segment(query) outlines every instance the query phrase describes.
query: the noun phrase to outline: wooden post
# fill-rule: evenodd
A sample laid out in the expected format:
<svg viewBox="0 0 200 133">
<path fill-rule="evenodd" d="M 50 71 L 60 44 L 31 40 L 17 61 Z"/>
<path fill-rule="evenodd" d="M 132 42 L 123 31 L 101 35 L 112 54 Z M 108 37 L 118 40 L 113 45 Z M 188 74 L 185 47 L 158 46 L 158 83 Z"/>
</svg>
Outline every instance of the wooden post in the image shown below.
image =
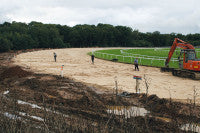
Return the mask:
<svg viewBox="0 0 200 133">
<path fill-rule="evenodd" d="M 114 77 L 115 83 L 116 95 L 116 103 L 118 103 L 118 88 L 117 77 L 116 76 Z"/>
<path fill-rule="evenodd" d="M 139 82 L 137 78 L 136 80 L 136 93 L 138 93 L 139 87 Z"/>
<path fill-rule="evenodd" d="M 135 90 L 136 88 L 136 93 L 140 93 L 139 82 L 139 80 L 143 79 L 141 77 L 141 76 L 133 76 L 133 79 L 136 79 L 136 85 Z"/>
<path fill-rule="evenodd" d="M 116 98 L 118 94 L 118 88 L 117 81 L 115 81 L 116 91 Z"/>
</svg>

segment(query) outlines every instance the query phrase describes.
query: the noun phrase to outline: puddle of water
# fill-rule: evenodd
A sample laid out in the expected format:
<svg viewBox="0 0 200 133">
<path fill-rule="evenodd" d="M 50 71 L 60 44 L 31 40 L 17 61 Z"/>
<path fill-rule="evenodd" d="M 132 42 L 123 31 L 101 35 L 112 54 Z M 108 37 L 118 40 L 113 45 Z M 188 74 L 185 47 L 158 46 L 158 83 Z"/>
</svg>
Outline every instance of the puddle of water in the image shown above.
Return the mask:
<svg viewBox="0 0 200 133">
<path fill-rule="evenodd" d="M 21 119 L 21 117 L 19 117 L 16 115 L 11 114 L 7 112 L 6 112 L 4 113 L 3 114 L 3 115 L 11 119 L 17 120 L 16 119 L 22 120 Z"/>
<path fill-rule="evenodd" d="M 24 101 L 18 100 L 17 103 L 20 104 L 24 104 L 29 105 L 33 108 L 36 108 L 41 109 L 41 107 L 35 104 L 32 104 Z"/>
<path fill-rule="evenodd" d="M 17 120 L 15 119 L 21 120 L 22 118 L 16 115 L 11 114 L 7 112 L 3 113 L 3 115 L 11 119 Z M 23 116 L 27 116 L 32 118 L 35 119 L 40 120 L 38 121 L 43 121 L 45 120 L 40 117 L 35 116 L 31 116 L 23 112 L 19 112 L 18 111 L 19 115 Z"/>
<path fill-rule="evenodd" d="M 31 116 L 23 112 L 19 112 L 19 114 L 23 116 L 27 116 L 40 121 L 44 121 L 44 119 L 40 117 L 36 116 Z"/>
<path fill-rule="evenodd" d="M 197 124 L 193 123 L 191 124 L 185 124 L 181 126 L 181 129 L 185 131 L 190 131 L 200 133 L 200 124 Z"/>
<path fill-rule="evenodd" d="M 6 91 L 2 93 L 5 95 L 9 93 L 9 92 L 10 91 Z"/>
<path fill-rule="evenodd" d="M 108 106 L 107 109 L 108 109 L 107 111 L 108 113 L 112 113 L 116 115 L 124 115 L 126 119 L 127 118 L 139 116 L 144 116 L 150 112 L 144 108 L 142 108 L 134 106 Z"/>
<path fill-rule="evenodd" d="M 30 105 L 32 108 L 36 108 L 44 110 L 44 108 L 39 106 L 38 105 L 27 102 L 21 100 L 17 100 L 17 103 L 20 104 Z M 21 120 L 22 118 L 16 115 L 11 114 L 7 112 L 3 113 L 4 112 L 0 112 L 1 113 L 5 116 L 11 119 L 16 119 L 14 120 L 18 119 Z M 18 112 L 19 114 L 19 115 L 23 116 L 27 116 L 40 121 L 44 121 L 44 119 L 40 117 L 36 116 L 32 116 L 27 114 L 27 113 L 22 112 Z M 54 111 L 51 110 L 46 108 L 46 112 L 47 111 L 61 115 L 65 117 L 69 117 L 69 115 L 64 114 L 60 112 Z"/>
<path fill-rule="evenodd" d="M 44 121 L 45 120 L 40 117 L 34 116 L 30 116 L 31 118 L 36 119 L 40 121 Z"/>
<path fill-rule="evenodd" d="M 17 120 L 16 119 L 20 120 L 23 119 L 19 116 L 11 114 L 7 112 L 3 113 L 3 115 L 11 119 Z M 41 117 L 28 115 L 27 113 L 21 112 L 17 112 L 20 114 L 18 115 L 25 116 L 41 121 L 44 121 L 43 117 L 42 119 Z M 64 117 L 70 117 L 67 115 L 63 114 Z M 60 114 L 62 113 L 56 112 L 56 114 Z M 0 111 L 0 113 L 1 113 L 1 112 Z"/>
<path fill-rule="evenodd" d="M 30 105 L 32 108 L 36 108 L 44 110 L 44 108 L 39 106 L 38 105 L 27 102 L 20 100 L 18 100 L 17 103 L 20 104 Z M 70 117 L 68 115 L 55 111 L 49 110 L 51 109 L 46 108 L 46 112 L 47 111 L 58 114 L 63 115 L 65 117 Z"/>
</svg>

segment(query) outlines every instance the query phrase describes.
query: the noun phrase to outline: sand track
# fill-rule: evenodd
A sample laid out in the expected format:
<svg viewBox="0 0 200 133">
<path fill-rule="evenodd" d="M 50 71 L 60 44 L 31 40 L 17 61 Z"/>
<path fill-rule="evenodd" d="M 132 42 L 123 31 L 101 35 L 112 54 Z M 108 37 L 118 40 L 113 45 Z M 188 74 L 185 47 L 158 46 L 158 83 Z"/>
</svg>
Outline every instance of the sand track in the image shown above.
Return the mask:
<svg viewBox="0 0 200 133">
<path fill-rule="evenodd" d="M 144 77 L 144 73 L 150 83 L 149 93 L 158 95 L 161 98 L 170 98 L 177 100 L 181 100 L 186 101 L 188 98 L 193 99 L 193 92 L 195 86 L 198 91 L 200 95 L 200 81 L 193 80 L 184 78 L 175 77 L 170 73 L 164 72 L 166 73 L 161 73 L 159 68 L 147 67 L 143 66 L 139 66 L 140 71 L 134 71 L 133 65 L 129 64 L 116 63 L 95 58 L 95 63 L 91 65 L 91 58 L 86 54 L 94 50 L 99 50 L 103 48 L 70 48 L 68 49 L 59 49 L 38 51 L 25 53 L 18 55 L 14 58 L 15 64 L 28 68 L 30 68 L 33 72 L 40 73 L 48 73 L 53 74 L 60 75 L 61 69 L 61 65 L 64 65 L 64 76 L 69 77 L 78 81 L 86 83 L 105 87 L 106 88 L 113 89 L 114 85 L 115 85 L 114 78 L 116 75 L 118 82 L 119 88 L 125 91 L 131 92 L 135 92 L 135 86 L 136 82 L 133 78 L 133 75 L 141 76 Z M 145 83 L 143 78 L 140 82 L 140 87 L 142 92 L 145 92 Z M 54 62 L 53 57 L 53 52 L 56 52 L 58 56 L 57 58 L 57 62 Z M 200 103 L 200 96 L 197 96 L 197 102 Z"/>
</svg>

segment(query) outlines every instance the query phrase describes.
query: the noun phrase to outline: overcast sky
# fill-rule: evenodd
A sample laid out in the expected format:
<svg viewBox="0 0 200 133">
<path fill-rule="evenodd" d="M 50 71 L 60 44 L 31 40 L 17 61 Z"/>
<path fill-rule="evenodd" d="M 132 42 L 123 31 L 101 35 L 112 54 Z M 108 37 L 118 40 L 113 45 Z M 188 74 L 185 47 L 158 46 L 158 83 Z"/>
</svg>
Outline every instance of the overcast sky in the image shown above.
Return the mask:
<svg viewBox="0 0 200 133">
<path fill-rule="evenodd" d="M 0 0 L 0 23 L 16 21 L 17 22 L 23 22 L 28 23 L 32 21 L 36 21 L 44 23 L 59 24 L 64 25 L 73 26 L 77 24 L 92 24 L 97 25 L 98 23 L 111 24 L 115 26 L 119 25 L 131 27 L 134 30 L 138 30 L 141 32 L 150 32 L 159 31 L 162 33 L 172 33 L 172 32 L 185 34 L 194 33 L 200 33 L 200 0 Z"/>
</svg>

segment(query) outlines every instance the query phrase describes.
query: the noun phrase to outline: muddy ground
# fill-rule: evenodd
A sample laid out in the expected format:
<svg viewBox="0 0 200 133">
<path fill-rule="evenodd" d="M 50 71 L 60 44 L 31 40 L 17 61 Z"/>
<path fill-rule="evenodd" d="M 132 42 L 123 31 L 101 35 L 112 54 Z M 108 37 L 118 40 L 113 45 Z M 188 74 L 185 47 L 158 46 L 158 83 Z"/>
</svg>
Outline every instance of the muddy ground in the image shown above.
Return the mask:
<svg viewBox="0 0 200 133">
<path fill-rule="evenodd" d="M 77 82 L 69 78 L 63 77 L 63 78 L 57 75 L 41 74 L 35 73 L 19 66 L 13 65 L 12 59 L 14 55 L 13 53 L 4 53 L 0 55 L 0 106 L 0 132 L 15 132 L 19 131 L 26 132 L 187 132 L 181 129 L 185 123 L 195 123 L 199 124 L 200 120 L 200 106 L 194 105 L 194 103 L 182 103 L 167 99 L 159 98 L 155 95 L 151 95 L 119 92 L 119 96 L 113 95 L 113 90 L 107 90 Z M 133 106 L 144 108 L 148 111 L 146 115 L 142 116 L 139 115 L 130 117 L 126 117 L 126 115 L 115 115 L 106 111 L 112 107 L 113 111 L 117 109 L 127 110 L 126 109 Z"/>
</svg>

